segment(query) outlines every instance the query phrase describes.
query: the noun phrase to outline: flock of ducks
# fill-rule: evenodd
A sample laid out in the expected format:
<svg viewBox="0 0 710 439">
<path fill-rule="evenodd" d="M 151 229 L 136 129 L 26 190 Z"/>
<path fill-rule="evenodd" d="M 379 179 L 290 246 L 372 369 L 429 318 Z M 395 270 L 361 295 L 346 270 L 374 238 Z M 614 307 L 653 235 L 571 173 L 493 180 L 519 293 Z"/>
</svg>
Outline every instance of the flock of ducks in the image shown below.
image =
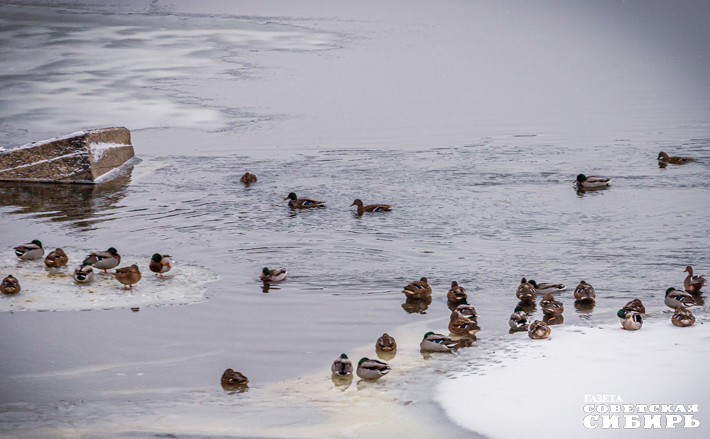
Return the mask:
<svg viewBox="0 0 710 439">
<path fill-rule="evenodd" d="M 121 255 L 112 247 L 107 250 L 93 252 L 84 259 L 81 264 L 76 267 L 73 274 L 74 281 L 78 284 L 89 284 L 95 280 L 95 269 L 108 273 L 113 270 L 110 274 L 126 288 L 130 288 L 141 280 L 142 276 L 140 269 L 136 264 L 121 268 L 117 268 L 121 261 Z M 23 244 L 14 248 L 15 255 L 21 260 L 30 261 L 42 259 L 45 253 L 41 241 L 34 239 L 31 243 Z M 166 273 L 171 270 L 173 262 L 170 256 L 156 253 L 152 257 L 149 263 L 149 269 L 161 277 Z M 49 268 L 59 268 L 68 265 L 69 259 L 62 248 L 57 248 L 44 258 L 45 265 Z M 0 293 L 13 296 L 21 291 L 20 281 L 12 275 L 7 275 L 0 285 Z"/>
</svg>

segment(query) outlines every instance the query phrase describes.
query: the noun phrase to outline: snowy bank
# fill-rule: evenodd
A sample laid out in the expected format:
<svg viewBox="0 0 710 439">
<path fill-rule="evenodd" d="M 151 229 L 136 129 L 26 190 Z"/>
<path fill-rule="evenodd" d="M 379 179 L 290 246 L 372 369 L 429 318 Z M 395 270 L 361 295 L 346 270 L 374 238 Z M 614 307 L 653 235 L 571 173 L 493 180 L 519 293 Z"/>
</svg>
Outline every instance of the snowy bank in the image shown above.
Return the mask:
<svg viewBox="0 0 710 439">
<path fill-rule="evenodd" d="M 460 373 L 438 385 L 436 400 L 454 422 L 463 427 L 492 438 L 542 437 L 553 433 L 554 437 L 676 437 L 691 438 L 710 437 L 710 405 L 708 369 L 710 365 L 710 325 L 707 318 L 701 316 L 693 327 L 677 328 L 670 323 L 670 312 L 665 312 L 635 332 L 622 330 L 619 325 L 553 327 L 549 340 L 530 340 L 525 333 L 515 334 L 511 349 L 497 351 L 492 360 L 468 373 Z M 661 414 L 660 428 L 644 428 L 644 415 Z M 603 428 L 603 416 L 619 415 L 619 428 Z M 625 415 L 638 415 L 640 428 L 625 428 Z M 667 414 L 679 416 L 681 420 L 672 431 L 667 426 Z M 685 415 L 690 415 L 700 423 L 696 428 L 684 428 Z M 674 405 L 670 407 L 653 407 L 659 413 L 651 413 L 650 408 L 637 405 Z M 699 410 L 695 413 L 682 411 L 696 404 Z M 598 395 L 610 395 L 605 403 Z M 620 406 L 622 413 L 611 413 L 618 408 L 611 405 Z M 583 425 L 586 416 L 593 416 L 587 419 L 589 429 Z M 663 413 L 668 408 L 676 413 Z M 610 408 L 598 408 L 599 404 Z M 631 427 L 638 425 L 629 421 Z"/>
</svg>

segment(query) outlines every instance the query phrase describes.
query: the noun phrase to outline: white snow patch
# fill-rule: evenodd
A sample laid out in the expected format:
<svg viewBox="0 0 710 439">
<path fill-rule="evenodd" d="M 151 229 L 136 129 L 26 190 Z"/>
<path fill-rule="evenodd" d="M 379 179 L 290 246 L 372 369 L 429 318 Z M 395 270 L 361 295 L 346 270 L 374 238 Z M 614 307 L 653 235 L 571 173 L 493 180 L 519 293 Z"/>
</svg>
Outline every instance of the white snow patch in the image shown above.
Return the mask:
<svg viewBox="0 0 710 439">
<path fill-rule="evenodd" d="M 602 437 L 607 438 L 666 437 L 674 431 L 684 438 L 707 437 L 710 418 L 710 400 L 707 371 L 710 365 L 710 325 L 700 324 L 707 318 L 700 316 L 694 326 L 683 328 L 672 326 L 669 312 L 665 312 L 654 321 L 647 321 L 639 331 L 624 331 L 617 324 L 597 327 L 554 326 L 549 340 L 530 340 L 525 333 L 514 335 L 513 347 L 518 351 L 511 356 L 509 349 L 497 351 L 492 361 L 467 373 L 461 373 L 437 386 L 436 400 L 454 422 L 465 428 L 492 438 L 549 437 L 552 431 L 555 437 Z M 624 404 L 699 404 L 700 412 L 693 415 L 701 422 L 700 428 L 682 428 L 682 422 L 675 430 L 659 429 L 623 429 L 623 412 L 620 429 L 588 429 L 583 426 L 585 395 L 619 395 Z"/>
<path fill-rule="evenodd" d="M 134 156 L 119 166 L 97 177 L 94 181 L 88 183 L 103 183 L 111 180 L 117 177 L 128 167 L 138 163 L 140 160 L 138 157 Z"/>
<path fill-rule="evenodd" d="M 58 269 L 50 269 L 45 266 L 43 260 L 29 261 L 19 261 L 8 248 L 0 259 L 0 275 L 2 279 L 10 273 L 18 279 L 22 288 L 19 294 L 8 296 L 0 294 L 0 312 L 17 311 L 66 311 L 89 310 L 185 304 L 197 303 L 205 300 L 206 284 L 218 280 L 217 274 L 203 267 L 192 265 L 176 263 L 171 271 L 160 278 L 148 269 L 150 255 L 144 256 L 122 255 L 121 267 L 137 264 L 142 272 L 142 279 L 131 289 L 127 289 L 110 274 L 94 269 L 96 277 L 93 283 L 86 285 L 76 284 L 72 277 L 74 269 L 80 264 L 89 252 L 85 251 L 72 251 L 64 247 L 69 257 L 69 265 Z M 54 248 L 44 250 L 49 252 Z"/>
<path fill-rule="evenodd" d="M 92 143 L 89 145 L 89 149 L 93 157 L 94 163 L 98 163 L 101 159 L 104 153 L 109 149 L 120 147 L 131 146 L 126 144 L 112 143 L 100 142 L 102 143 Z"/>
</svg>

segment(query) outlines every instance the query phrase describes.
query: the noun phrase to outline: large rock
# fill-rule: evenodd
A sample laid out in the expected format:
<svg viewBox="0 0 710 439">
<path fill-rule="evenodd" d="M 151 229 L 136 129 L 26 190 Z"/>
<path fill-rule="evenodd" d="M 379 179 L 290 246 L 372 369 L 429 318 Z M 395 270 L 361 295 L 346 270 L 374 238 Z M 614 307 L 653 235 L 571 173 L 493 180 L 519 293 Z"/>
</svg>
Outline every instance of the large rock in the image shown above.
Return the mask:
<svg viewBox="0 0 710 439">
<path fill-rule="evenodd" d="M 130 137 L 130 131 L 123 127 L 113 127 L 73 133 L 68 135 L 39 142 L 33 142 L 0 154 L 0 180 L 60 182 L 69 183 L 96 183 L 107 178 L 106 174 L 120 166 L 134 156 L 134 152 Z"/>
</svg>

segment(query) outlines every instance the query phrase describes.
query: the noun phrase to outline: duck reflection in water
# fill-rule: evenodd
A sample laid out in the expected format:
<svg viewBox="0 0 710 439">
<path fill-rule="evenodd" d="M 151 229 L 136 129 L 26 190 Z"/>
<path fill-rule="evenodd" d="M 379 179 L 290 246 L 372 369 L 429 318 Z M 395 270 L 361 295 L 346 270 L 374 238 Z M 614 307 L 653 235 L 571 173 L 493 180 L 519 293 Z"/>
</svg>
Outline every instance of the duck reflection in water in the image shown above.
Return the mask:
<svg viewBox="0 0 710 439">
<path fill-rule="evenodd" d="M 421 299 L 415 299 L 407 298 L 405 303 L 401 307 L 409 314 L 414 313 L 427 314 L 425 312 L 428 308 L 432 301 L 432 297 L 428 297 Z"/>
<path fill-rule="evenodd" d="M 564 321 L 564 316 L 560 314 L 556 316 L 546 315 L 543 316 L 543 322 L 544 322 L 549 326 L 562 324 Z"/>
<path fill-rule="evenodd" d="M 574 306 L 578 313 L 583 314 L 590 314 L 593 310 L 595 306 L 595 302 L 593 301 L 586 301 L 578 300 L 574 302 Z"/>
</svg>

